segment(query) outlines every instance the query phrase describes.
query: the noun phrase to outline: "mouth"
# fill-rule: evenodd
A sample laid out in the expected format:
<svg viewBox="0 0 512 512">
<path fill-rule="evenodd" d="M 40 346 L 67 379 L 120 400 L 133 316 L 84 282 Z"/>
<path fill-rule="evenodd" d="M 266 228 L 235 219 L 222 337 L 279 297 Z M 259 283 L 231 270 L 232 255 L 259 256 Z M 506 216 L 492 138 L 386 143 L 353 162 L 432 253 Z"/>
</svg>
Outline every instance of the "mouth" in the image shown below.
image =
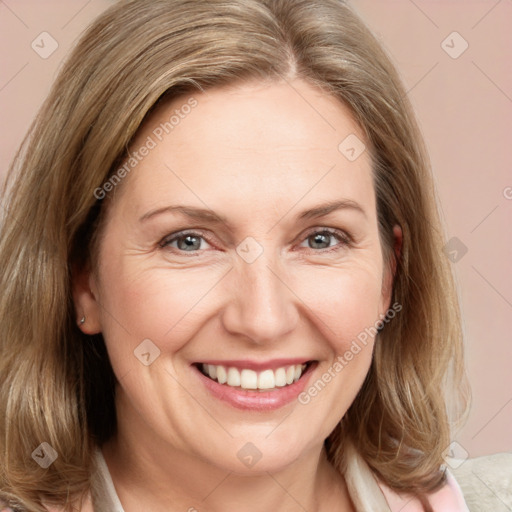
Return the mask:
<svg viewBox="0 0 512 512">
<path fill-rule="evenodd" d="M 192 364 L 196 374 L 207 390 L 209 395 L 239 409 L 257 411 L 269 411 L 277 409 L 297 400 L 300 393 L 304 390 L 311 375 L 318 364 L 317 360 L 292 360 L 288 359 L 266 363 L 255 363 L 247 361 L 217 361 L 199 362 Z"/>
<path fill-rule="evenodd" d="M 304 363 L 289 365 L 284 365 L 274 369 L 269 368 L 258 371 L 248 368 L 243 368 L 232 366 L 203 363 L 196 363 L 195 365 L 203 375 L 219 384 L 239 389 L 261 392 L 266 392 L 280 388 L 285 388 L 297 382 L 312 365 L 315 361 L 308 361 Z"/>
</svg>

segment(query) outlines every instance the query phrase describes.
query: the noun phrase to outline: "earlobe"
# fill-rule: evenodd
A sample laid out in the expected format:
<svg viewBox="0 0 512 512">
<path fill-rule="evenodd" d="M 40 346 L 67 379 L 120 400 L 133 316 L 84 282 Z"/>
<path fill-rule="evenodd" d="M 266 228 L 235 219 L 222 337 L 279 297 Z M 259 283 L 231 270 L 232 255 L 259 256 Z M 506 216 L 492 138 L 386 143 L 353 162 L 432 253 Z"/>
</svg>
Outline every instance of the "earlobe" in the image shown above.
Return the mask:
<svg viewBox="0 0 512 512">
<path fill-rule="evenodd" d="M 79 328 L 86 334 L 92 335 L 101 332 L 100 307 L 98 302 L 94 276 L 90 270 L 82 269 L 73 271 L 72 284 L 72 291 L 76 314 L 76 321 Z"/>
</svg>

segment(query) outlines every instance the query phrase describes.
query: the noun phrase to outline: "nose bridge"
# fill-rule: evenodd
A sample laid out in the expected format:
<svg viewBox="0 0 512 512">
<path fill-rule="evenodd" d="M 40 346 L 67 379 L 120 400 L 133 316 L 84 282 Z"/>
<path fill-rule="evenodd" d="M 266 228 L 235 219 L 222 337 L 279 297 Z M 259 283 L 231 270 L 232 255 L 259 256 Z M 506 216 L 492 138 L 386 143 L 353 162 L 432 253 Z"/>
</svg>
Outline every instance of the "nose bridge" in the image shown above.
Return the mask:
<svg viewBox="0 0 512 512">
<path fill-rule="evenodd" d="M 242 257 L 237 258 L 234 270 L 231 274 L 233 295 L 226 307 L 223 317 L 224 327 L 233 334 L 243 335 L 250 338 L 253 342 L 262 343 L 269 341 L 278 340 L 294 329 L 299 317 L 293 294 L 286 285 L 279 263 L 269 250 L 261 253 L 254 261 L 246 260 Z"/>
</svg>

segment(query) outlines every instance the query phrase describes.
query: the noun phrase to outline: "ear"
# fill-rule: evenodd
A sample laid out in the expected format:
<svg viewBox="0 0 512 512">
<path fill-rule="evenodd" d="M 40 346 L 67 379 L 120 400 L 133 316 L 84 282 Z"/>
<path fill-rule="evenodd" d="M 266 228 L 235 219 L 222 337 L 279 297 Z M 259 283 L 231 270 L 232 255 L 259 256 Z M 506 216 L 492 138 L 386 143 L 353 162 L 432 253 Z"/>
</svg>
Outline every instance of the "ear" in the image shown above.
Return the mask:
<svg viewBox="0 0 512 512">
<path fill-rule="evenodd" d="M 397 264 L 401 257 L 403 240 L 403 235 L 401 227 L 398 225 L 393 226 L 393 253 L 388 264 L 385 265 L 382 290 L 382 309 L 381 313 L 384 315 L 389 308 L 391 301 L 393 288 L 394 278 L 396 274 Z"/>
<path fill-rule="evenodd" d="M 100 306 L 97 299 L 98 293 L 95 278 L 92 271 L 88 268 L 81 268 L 83 269 L 74 268 L 72 274 L 72 293 L 77 317 L 76 321 L 78 326 L 85 334 L 91 335 L 101 333 L 100 310 Z"/>
</svg>

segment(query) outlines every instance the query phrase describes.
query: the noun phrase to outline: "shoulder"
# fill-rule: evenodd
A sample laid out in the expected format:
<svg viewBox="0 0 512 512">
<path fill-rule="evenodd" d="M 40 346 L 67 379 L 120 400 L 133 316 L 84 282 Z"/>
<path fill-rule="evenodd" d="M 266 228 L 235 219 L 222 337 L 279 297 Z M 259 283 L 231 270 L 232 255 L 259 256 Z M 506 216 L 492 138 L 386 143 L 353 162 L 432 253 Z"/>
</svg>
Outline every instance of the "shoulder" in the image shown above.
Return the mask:
<svg viewBox="0 0 512 512">
<path fill-rule="evenodd" d="M 512 510 L 512 453 L 500 453 L 492 455 L 472 458 L 466 460 L 452 459 L 449 462 L 453 474 L 460 486 L 470 510 L 488 510 L 499 511 Z"/>
<path fill-rule="evenodd" d="M 442 488 L 428 496 L 430 503 L 434 511 L 453 512 L 469 512 L 461 490 L 457 482 L 451 473 L 447 469 L 447 480 L 445 484 Z M 419 501 L 412 496 L 397 494 L 383 483 L 379 482 L 380 487 L 392 512 L 423 512 L 423 508 Z"/>
<path fill-rule="evenodd" d="M 348 443 L 345 450 L 345 479 L 352 498 L 359 510 L 384 510 L 388 512 L 424 512 L 422 505 L 417 498 L 411 495 L 395 492 L 383 482 L 372 472 L 367 464 L 355 449 L 352 443 Z M 442 488 L 428 496 L 432 509 L 437 512 L 469 512 L 459 485 L 448 469 L 446 469 L 446 482 Z"/>
</svg>

